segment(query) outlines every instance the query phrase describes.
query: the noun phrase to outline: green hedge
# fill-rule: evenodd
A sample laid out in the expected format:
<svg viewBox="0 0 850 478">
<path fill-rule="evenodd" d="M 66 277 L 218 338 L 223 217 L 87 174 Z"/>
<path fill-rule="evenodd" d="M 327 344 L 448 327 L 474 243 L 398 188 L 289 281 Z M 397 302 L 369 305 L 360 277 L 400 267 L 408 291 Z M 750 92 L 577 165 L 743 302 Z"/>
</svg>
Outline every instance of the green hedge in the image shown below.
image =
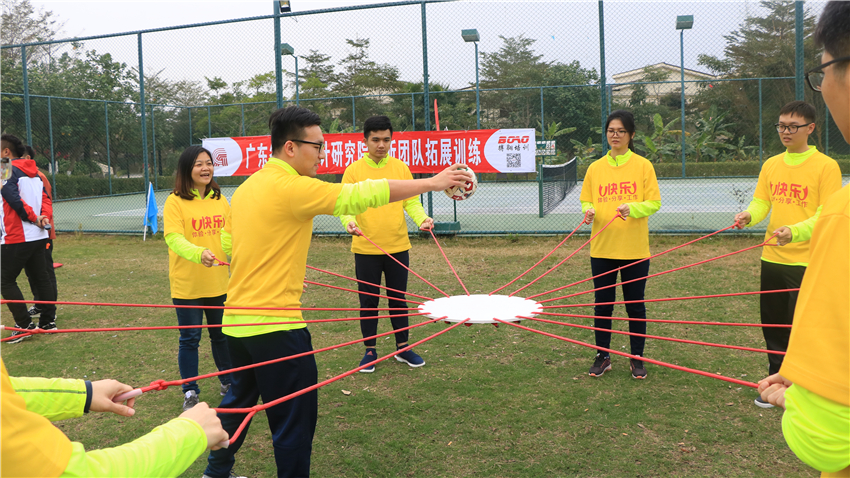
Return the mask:
<svg viewBox="0 0 850 478">
<path fill-rule="evenodd" d="M 761 163 L 757 161 L 745 161 L 741 162 L 720 162 L 686 163 L 686 177 L 692 177 L 744 176 L 758 176 L 761 167 Z M 657 163 L 653 165 L 658 177 L 681 177 L 681 163 Z M 850 175 L 850 158 L 836 159 L 843 175 Z M 589 164 L 579 165 L 578 172 L 578 178 L 582 180 Z"/>
<path fill-rule="evenodd" d="M 56 175 L 55 199 L 68 199 L 86 197 L 110 195 L 110 186 L 108 178 L 94 178 L 86 176 L 78 176 Z M 143 178 L 130 178 L 112 177 L 112 182 L 111 194 L 115 195 L 119 194 L 136 193 L 144 192 L 147 188 Z M 160 190 L 169 190 L 174 188 L 174 176 L 161 176 L 156 179 L 156 187 Z M 245 181 L 246 177 L 216 177 L 216 182 L 222 186 L 238 185 Z M 155 182 L 152 176 L 149 181 Z M 47 179 L 51 179 L 50 174 Z"/>
</svg>

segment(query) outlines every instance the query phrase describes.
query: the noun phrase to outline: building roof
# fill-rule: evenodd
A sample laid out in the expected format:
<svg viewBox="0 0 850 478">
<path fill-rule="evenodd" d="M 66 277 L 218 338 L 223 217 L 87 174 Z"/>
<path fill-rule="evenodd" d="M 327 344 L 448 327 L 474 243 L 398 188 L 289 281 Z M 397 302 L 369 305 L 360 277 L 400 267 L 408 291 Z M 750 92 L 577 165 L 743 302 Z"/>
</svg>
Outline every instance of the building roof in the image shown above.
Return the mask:
<svg viewBox="0 0 850 478">
<path fill-rule="evenodd" d="M 652 65 L 647 65 L 652 68 L 668 70 L 672 72 L 680 72 L 680 67 L 663 62 Z M 685 72 L 690 75 L 708 79 L 713 79 L 717 78 L 715 75 L 691 69 L 685 68 Z M 614 74 L 611 77 L 616 80 L 620 77 L 624 77 L 642 73 L 646 67 L 642 67 L 640 68 Z"/>
</svg>

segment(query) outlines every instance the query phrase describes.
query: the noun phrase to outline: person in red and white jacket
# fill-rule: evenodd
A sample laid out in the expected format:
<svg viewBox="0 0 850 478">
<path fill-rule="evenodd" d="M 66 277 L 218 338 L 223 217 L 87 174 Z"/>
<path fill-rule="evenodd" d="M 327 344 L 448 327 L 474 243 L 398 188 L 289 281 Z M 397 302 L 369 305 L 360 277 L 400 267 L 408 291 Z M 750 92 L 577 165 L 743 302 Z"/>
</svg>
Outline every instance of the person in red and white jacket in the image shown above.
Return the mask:
<svg viewBox="0 0 850 478">
<path fill-rule="evenodd" d="M 0 156 L 11 159 L 12 174 L 0 190 L 2 205 L 0 212 L 0 292 L 5 300 L 24 300 L 23 295 L 16 281 L 22 270 L 26 269 L 29 276 L 33 278 L 38 287 L 40 299 L 55 302 L 56 295 L 47 276 L 44 251 L 47 247 L 49 218 L 52 214 L 52 202 L 37 172 L 35 161 L 31 159 L 16 159 L 26 154 L 21 141 L 13 135 L 4 134 L 0 139 Z M 18 328 L 32 330 L 37 327 L 32 323 L 25 304 L 7 304 Z M 51 304 L 44 304 L 38 327 L 45 330 L 56 329 L 55 318 L 56 306 Z M 25 332 L 16 331 L 11 335 L 15 338 L 8 343 L 17 343 L 30 336 Z"/>
</svg>

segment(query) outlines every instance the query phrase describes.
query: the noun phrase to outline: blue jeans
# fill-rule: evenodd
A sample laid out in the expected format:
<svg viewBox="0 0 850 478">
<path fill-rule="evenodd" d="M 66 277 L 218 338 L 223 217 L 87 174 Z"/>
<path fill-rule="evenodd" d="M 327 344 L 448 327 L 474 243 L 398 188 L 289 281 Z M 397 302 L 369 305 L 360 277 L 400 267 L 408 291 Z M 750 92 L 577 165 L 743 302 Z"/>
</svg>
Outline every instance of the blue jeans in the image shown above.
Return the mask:
<svg viewBox="0 0 850 478">
<path fill-rule="evenodd" d="M 203 329 L 198 328 L 180 329 L 178 357 L 178 362 L 181 378 L 193 377 L 198 375 L 198 350 Z M 208 325 L 222 325 L 223 309 L 177 308 L 176 312 L 179 326 L 203 325 L 203 317 L 205 313 Z M 221 328 L 208 328 L 214 362 L 219 371 L 231 369 L 232 365 L 230 356 L 225 337 L 222 332 Z M 226 299 L 226 294 L 217 297 L 190 299 L 171 298 L 174 305 L 215 306 L 223 306 Z M 197 382 L 193 381 L 182 385 L 183 392 L 194 391 L 200 395 L 200 391 Z M 220 383 L 224 385 L 232 383 L 230 373 L 219 376 Z"/>
<path fill-rule="evenodd" d="M 268 408 L 265 412 L 271 432 L 278 478 L 301 478 L 309 476 L 312 445 L 317 421 L 318 391 L 315 390 Z M 248 408 L 256 405 L 259 399 L 267 403 L 316 384 L 318 375 L 314 354 L 302 357 L 232 373 L 233 382 L 230 390 L 218 408 Z M 313 350 L 310 333 L 307 328 L 286 331 L 279 331 L 247 337 L 226 337 L 235 366 L 240 367 L 306 352 Z M 205 475 L 215 478 L 225 478 L 229 476 L 235 461 L 235 457 L 249 431 L 250 421 L 238 438 L 230 443 L 229 447 L 210 452 Z M 218 416 L 225 431 L 232 435 L 245 417 L 244 413 L 219 413 Z"/>
</svg>

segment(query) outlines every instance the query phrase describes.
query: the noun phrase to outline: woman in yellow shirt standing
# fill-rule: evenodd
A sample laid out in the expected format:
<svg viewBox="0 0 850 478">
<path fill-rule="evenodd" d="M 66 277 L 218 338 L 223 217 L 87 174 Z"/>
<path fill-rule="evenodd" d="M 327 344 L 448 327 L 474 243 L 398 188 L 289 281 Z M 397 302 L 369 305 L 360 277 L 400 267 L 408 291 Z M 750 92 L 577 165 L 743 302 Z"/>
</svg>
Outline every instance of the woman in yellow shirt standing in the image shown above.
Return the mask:
<svg viewBox="0 0 850 478">
<path fill-rule="evenodd" d="M 592 223 L 592 235 L 596 234 L 618 214 L 624 217 L 625 221 L 615 220 L 591 242 L 591 265 L 595 288 L 610 286 L 617 282 L 617 269 L 650 256 L 648 236 L 648 217 L 658 211 L 661 205 L 659 189 L 654 168 L 648 160 L 634 153 L 633 141 L 635 126 L 633 114 L 623 109 L 611 113 L 606 122 L 606 136 L 611 149 L 607 155 L 591 164 L 586 173 L 580 197 L 583 212 Z M 624 268 L 620 271 L 621 283 L 648 276 L 649 260 Z M 598 378 L 612 368 L 609 353 L 600 349 L 588 374 Z M 622 285 L 625 301 L 644 300 L 645 279 Z M 595 292 L 595 303 L 607 303 L 615 301 L 615 287 L 609 287 Z M 626 310 L 630 318 L 646 318 L 645 303 L 626 304 Z M 633 378 L 644 379 L 647 373 L 642 360 L 630 359 L 630 367 Z M 630 336 L 631 355 L 643 356 L 645 337 Z M 611 332 L 595 331 L 596 347 L 610 348 Z M 598 317 L 612 317 L 614 305 L 595 305 L 594 315 Z M 646 321 L 629 321 L 629 331 L 635 333 L 646 334 Z M 612 320 L 596 318 L 594 327 L 612 329 Z"/>
<path fill-rule="evenodd" d="M 221 230 L 230 211 L 230 207 L 213 178 L 214 168 L 210 152 L 199 146 L 191 146 L 182 153 L 178 161 L 175 188 L 166 201 L 164 209 L 165 240 L 169 248 L 169 276 L 172 298 L 174 305 L 223 306 L 226 298 L 229 276 L 227 267 L 214 267 L 216 258 L 222 259 L 226 257 L 221 247 Z M 178 360 L 181 378 L 198 376 L 198 350 L 202 328 L 180 329 Z M 204 314 L 209 325 L 222 324 L 223 309 L 177 308 L 178 325 L 202 325 Z M 231 369 L 231 362 L 226 340 L 220 328 L 208 328 L 213 358 L 218 371 Z M 183 409 L 188 410 L 198 403 L 200 390 L 195 381 L 183 384 L 184 400 Z M 223 397 L 230 388 L 231 377 L 227 374 L 219 377 L 221 384 L 220 393 Z"/>
</svg>

